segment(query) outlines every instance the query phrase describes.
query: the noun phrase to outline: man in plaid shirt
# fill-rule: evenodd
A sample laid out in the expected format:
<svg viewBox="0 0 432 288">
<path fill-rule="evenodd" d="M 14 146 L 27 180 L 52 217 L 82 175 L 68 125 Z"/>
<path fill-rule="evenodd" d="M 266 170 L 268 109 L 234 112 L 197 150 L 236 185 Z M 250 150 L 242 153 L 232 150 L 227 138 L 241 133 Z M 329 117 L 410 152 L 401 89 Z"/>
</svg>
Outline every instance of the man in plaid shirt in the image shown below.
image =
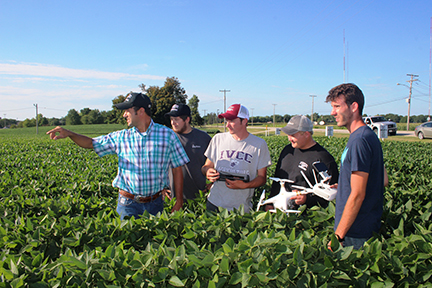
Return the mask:
<svg viewBox="0 0 432 288">
<path fill-rule="evenodd" d="M 190 161 L 176 134 L 170 129 L 162 125 L 153 122 L 151 115 L 151 102 L 147 95 L 140 93 L 131 93 L 123 103 L 114 104 L 118 109 L 125 110 L 123 115 L 131 128 L 113 132 L 107 135 L 92 138 L 72 132 L 61 127 L 48 131 L 50 138 L 55 140 L 69 137 L 78 145 L 84 148 L 93 149 L 100 157 L 114 153 L 118 155 L 118 173 L 112 184 L 119 189 L 117 211 L 122 219 L 126 216 L 140 217 L 146 210 L 154 215 L 163 210 L 163 195 L 169 186 L 169 168 L 172 167 L 176 197 L 176 202 L 172 210 L 180 210 L 183 204 L 183 179 L 182 166 Z"/>
</svg>

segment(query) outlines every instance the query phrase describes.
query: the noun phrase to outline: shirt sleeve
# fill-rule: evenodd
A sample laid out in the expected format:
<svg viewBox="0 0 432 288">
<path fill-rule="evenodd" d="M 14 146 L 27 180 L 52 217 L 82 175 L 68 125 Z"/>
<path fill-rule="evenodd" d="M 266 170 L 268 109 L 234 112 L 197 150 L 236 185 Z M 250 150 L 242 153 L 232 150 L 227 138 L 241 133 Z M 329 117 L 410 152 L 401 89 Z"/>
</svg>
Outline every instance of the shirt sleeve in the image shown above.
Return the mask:
<svg viewBox="0 0 432 288">
<path fill-rule="evenodd" d="M 275 168 L 274 177 L 277 178 L 281 178 L 283 179 L 288 178 L 287 175 L 281 175 L 287 173 L 283 173 L 281 169 L 281 164 L 282 160 L 286 155 L 286 147 L 285 147 L 280 154 Z M 280 183 L 276 181 L 272 181 L 271 191 L 269 197 L 272 197 L 277 195 L 280 191 Z"/>
<path fill-rule="evenodd" d="M 114 132 L 109 134 L 97 137 L 92 139 L 94 151 L 101 157 L 112 154 L 116 154 L 117 148 L 117 133 Z"/>
<path fill-rule="evenodd" d="M 370 172 L 371 162 L 373 155 L 372 150 L 370 146 L 364 138 L 361 138 L 354 142 L 351 148 L 351 172 L 359 171 L 368 173 Z"/>
<path fill-rule="evenodd" d="M 215 155 L 216 151 L 215 146 L 215 142 L 219 136 L 217 133 L 210 141 L 206 150 L 204 154 L 208 159 L 214 163 L 216 162 L 216 158 Z"/>
<path fill-rule="evenodd" d="M 259 157 L 258 170 L 269 166 L 271 165 L 271 159 L 268 147 L 266 142 L 264 140 L 263 143 L 261 146 L 259 153 Z"/>
</svg>

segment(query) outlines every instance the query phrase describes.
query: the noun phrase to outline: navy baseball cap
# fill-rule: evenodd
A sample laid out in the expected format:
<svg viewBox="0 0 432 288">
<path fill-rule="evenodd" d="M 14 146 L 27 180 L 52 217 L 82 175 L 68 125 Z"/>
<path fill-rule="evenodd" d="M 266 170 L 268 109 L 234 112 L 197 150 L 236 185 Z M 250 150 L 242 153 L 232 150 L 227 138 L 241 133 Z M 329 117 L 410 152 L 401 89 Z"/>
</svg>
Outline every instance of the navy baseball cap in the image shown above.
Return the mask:
<svg viewBox="0 0 432 288">
<path fill-rule="evenodd" d="M 125 110 L 134 107 L 142 107 L 146 110 L 151 108 L 151 103 L 150 98 L 146 95 L 142 93 L 134 93 L 132 92 L 125 100 L 124 102 L 120 103 L 114 104 L 115 107 L 121 110 Z"/>
<path fill-rule="evenodd" d="M 191 117 L 191 111 L 188 105 L 184 104 L 174 104 L 169 112 L 165 114 L 165 117 L 170 117 L 170 116 L 174 117 L 183 116 L 187 116 Z"/>
</svg>

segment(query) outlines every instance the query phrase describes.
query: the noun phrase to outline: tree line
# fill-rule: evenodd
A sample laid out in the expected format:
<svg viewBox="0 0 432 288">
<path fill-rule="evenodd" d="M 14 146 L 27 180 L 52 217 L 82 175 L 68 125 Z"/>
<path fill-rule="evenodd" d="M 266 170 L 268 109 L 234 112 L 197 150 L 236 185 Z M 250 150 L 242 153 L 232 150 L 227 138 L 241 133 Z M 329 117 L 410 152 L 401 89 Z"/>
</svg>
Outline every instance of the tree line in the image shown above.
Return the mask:
<svg viewBox="0 0 432 288">
<path fill-rule="evenodd" d="M 164 117 L 165 113 L 169 112 L 172 106 L 177 103 L 187 104 L 191 109 L 191 124 L 194 126 L 210 125 L 223 122 L 216 113 L 212 112 L 202 117 L 198 111 L 199 101 L 198 96 L 194 95 L 187 101 L 188 96 L 184 88 L 176 77 L 167 77 L 163 87 L 152 86 L 146 87 L 145 83 L 139 85 L 141 91 L 147 93 L 152 103 L 152 107 L 151 111 L 153 120 L 158 123 L 170 126 L 169 119 Z M 14 119 L 0 118 L 0 128 L 8 127 L 11 128 L 35 127 L 37 122 L 38 126 L 78 125 L 87 124 L 126 124 L 122 111 L 114 107 L 114 104 L 123 102 L 129 94 L 116 96 L 112 101 L 112 109 L 108 111 L 100 111 L 97 109 L 84 108 L 79 111 L 72 109 L 69 110 L 66 116 L 59 118 L 46 118 L 42 114 L 38 114 L 37 118 L 26 119 L 20 122 Z M 273 123 L 273 119 L 277 123 L 287 123 L 293 115 L 285 114 L 286 115 L 255 116 L 250 119 L 249 123 Z M 334 117 L 330 115 L 320 115 L 314 112 L 313 117 L 315 123 L 335 124 Z M 407 116 L 390 113 L 382 116 L 397 123 L 407 123 Z M 410 123 L 422 123 L 427 121 L 428 115 L 414 115 L 410 117 Z"/>
<path fill-rule="evenodd" d="M 185 89 L 181 85 L 180 81 L 175 77 L 167 77 L 163 87 L 152 86 L 146 87 L 145 83 L 139 85 L 141 91 L 147 94 L 151 100 L 152 104 L 151 112 L 153 120 L 157 123 L 160 123 L 169 126 L 170 122 L 165 116 L 174 104 L 187 104 L 191 110 L 191 123 L 195 126 L 202 126 L 205 120 L 201 117 L 198 109 L 199 101 L 198 97 L 194 95 L 187 101 L 188 96 Z M 72 109 L 69 110 L 66 116 L 59 118 L 45 118 L 42 114 L 38 114 L 37 118 L 26 119 L 20 122 L 16 121 L 3 121 L 7 127 L 15 128 L 28 127 L 35 127 L 37 122 L 38 126 L 76 125 L 89 124 L 126 124 L 126 120 L 123 116 L 124 111 L 117 109 L 114 104 L 123 102 L 130 93 L 115 97 L 112 101 L 112 109 L 108 111 L 101 111 L 97 109 L 84 108 L 79 111 Z"/>
<path fill-rule="evenodd" d="M 330 115 L 321 115 L 315 112 L 313 115 L 314 122 L 327 124 L 336 124 L 334 116 Z M 388 113 L 390 114 L 379 115 L 384 117 L 387 119 L 392 121 L 396 123 L 407 123 L 407 116 L 397 115 L 398 114 Z M 273 123 L 273 115 L 269 116 L 255 116 L 250 118 L 249 123 L 258 123 L 262 124 L 269 123 Z M 223 120 L 217 118 L 217 114 L 212 112 L 208 114 L 203 117 L 206 124 L 214 124 L 223 122 Z M 291 118 L 297 114 L 288 115 L 290 114 L 281 115 L 275 114 L 274 119 L 276 123 L 287 123 Z M 409 117 L 411 123 L 420 123 L 427 122 L 428 115 L 413 115 Z M 310 114 L 305 114 L 309 119 L 311 116 Z M 363 116 L 367 116 L 365 113 Z"/>
</svg>

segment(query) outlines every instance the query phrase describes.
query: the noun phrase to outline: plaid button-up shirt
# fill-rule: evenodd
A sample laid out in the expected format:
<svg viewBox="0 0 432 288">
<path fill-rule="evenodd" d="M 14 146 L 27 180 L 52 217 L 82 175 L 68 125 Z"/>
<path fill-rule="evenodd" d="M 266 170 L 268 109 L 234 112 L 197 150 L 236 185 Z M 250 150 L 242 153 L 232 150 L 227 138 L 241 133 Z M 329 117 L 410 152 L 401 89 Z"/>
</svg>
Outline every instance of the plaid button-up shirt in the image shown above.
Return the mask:
<svg viewBox="0 0 432 288">
<path fill-rule="evenodd" d="M 99 137 L 93 138 L 93 149 L 100 157 L 111 154 L 118 154 L 118 173 L 112 184 L 113 186 L 126 191 L 130 193 L 145 196 L 150 196 L 169 186 L 169 168 L 182 166 L 189 162 L 189 158 L 175 133 L 170 129 L 152 121 L 146 132 L 142 133 L 135 127 L 118 131 Z"/>
</svg>

